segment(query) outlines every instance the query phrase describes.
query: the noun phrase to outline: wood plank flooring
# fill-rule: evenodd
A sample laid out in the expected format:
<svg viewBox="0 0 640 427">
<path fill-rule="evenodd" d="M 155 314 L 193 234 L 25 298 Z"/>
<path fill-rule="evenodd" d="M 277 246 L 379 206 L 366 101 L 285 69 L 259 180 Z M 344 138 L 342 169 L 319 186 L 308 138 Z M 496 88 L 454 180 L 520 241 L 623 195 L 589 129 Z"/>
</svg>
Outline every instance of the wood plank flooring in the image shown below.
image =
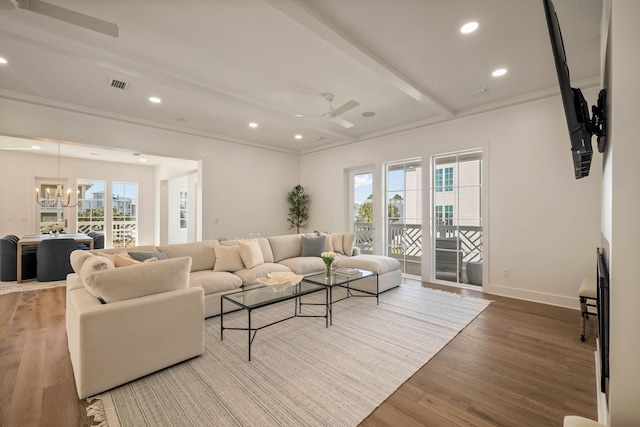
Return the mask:
<svg viewBox="0 0 640 427">
<path fill-rule="evenodd" d="M 490 299 L 495 301 L 437 355 L 394 393 L 361 424 L 365 427 L 408 426 L 561 426 L 564 415 L 574 414 L 596 419 L 596 394 L 594 358 L 595 344 L 595 319 L 589 320 L 588 339 L 585 344 L 579 341 L 579 315 L 577 311 L 505 298 L 485 296 L 481 293 L 429 284 L 422 285 Z M 65 307 L 65 287 L 0 295 L 0 426 L 92 426 L 92 419 L 86 417 L 85 402 L 77 398 L 67 346 L 64 315 Z"/>
</svg>

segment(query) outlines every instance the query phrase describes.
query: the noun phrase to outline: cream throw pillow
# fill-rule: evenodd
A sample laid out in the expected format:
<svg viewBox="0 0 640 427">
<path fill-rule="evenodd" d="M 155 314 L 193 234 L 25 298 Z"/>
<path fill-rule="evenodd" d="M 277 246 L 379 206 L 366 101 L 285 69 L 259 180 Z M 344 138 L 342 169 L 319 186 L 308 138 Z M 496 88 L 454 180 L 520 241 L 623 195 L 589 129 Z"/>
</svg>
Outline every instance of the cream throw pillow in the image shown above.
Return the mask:
<svg viewBox="0 0 640 427">
<path fill-rule="evenodd" d="M 70 262 L 73 269 L 76 274 L 80 274 L 82 266 L 87 259 L 94 257 L 94 256 L 91 252 L 84 250 L 74 250 L 70 255 Z"/>
<path fill-rule="evenodd" d="M 249 269 L 264 263 L 264 260 L 260 246 L 257 240 L 253 239 L 254 240 L 240 241 L 238 243 L 238 251 L 239 253 L 245 268 Z"/>
<path fill-rule="evenodd" d="M 82 283 L 87 291 L 97 298 L 100 298 L 100 295 L 98 294 L 88 285 L 89 277 L 96 272 L 100 271 L 116 269 L 113 263 L 109 258 L 101 256 L 93 256 L 93 255 L 86 259 L 82 265 L 79 275 Z"/>
<path fill-rule="evenodd" d="M 355 242 L 355 234 L 353 233 L 344 233 L 343 236 L 343 248 L 344 254 L 348 256 L 352 256 Z"/>
<path fill-rule="evenodd" d="M 229 246 L 218 245 L 214 246 L 215 258 L 215 263 L 213 271 L 222 271 L 231 272 L 240 270 L 244 268 L 244 265 L 238 249 L 238 245 Z"/>
<path fill-rule="evenodd" d="M 192 260 L 189 256 L 155 262 L 138 264 L 123 268 L 95 271 L 87 277 L 86 289 L 105 303 L 110 303 L 165 292 L 189 288 L 189 274 Z"/>
<path fill-rule="evenodd" d="M 339 253 L 344 254 L 343 243 L 343 234 L 341 233 L 334 233 L 330 236 L 332 236 L 333 251 Z"/>
</svg>

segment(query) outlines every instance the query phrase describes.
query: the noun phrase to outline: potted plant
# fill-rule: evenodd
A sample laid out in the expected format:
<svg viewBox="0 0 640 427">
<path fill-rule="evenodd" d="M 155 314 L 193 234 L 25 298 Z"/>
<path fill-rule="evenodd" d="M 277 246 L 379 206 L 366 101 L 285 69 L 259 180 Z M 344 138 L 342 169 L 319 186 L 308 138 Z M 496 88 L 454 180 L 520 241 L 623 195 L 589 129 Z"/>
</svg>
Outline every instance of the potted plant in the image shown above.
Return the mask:
<svg viewBox="0 0 640 427">
<path fill-rule="evenodd" d="M 305 191 L 301 185 L 297 185 L 288 193 L 287 198 L 289 205 L 289 212 L 287 220 L 290 224 L 290 228 L 296 228 L 298 234 L 300 232 L 300 228 L 306 227 L 309 217 L 310 196 Z"/>
</svg>

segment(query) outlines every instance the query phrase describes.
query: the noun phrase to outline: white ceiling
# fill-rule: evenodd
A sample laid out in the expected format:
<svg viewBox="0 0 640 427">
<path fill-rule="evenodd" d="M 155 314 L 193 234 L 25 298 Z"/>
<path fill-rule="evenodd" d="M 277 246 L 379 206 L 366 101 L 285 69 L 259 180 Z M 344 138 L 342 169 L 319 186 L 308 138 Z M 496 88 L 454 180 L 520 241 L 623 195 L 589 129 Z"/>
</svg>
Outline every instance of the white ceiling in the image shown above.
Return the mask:
<svg viewBox="0 0 640 427">
<path fill-rule="evenodd" d="M 161 0 L 49 0 L 52 4 L 118 24 L 120 37 L 112 37 L 23 9 L 7 10 L 9 0 L 0 0 L 0 55 L 10 62 L 0 66 L 0 95 L 135 122 L 294 153 L 303 153 L 333 145 L 349 143 L 559 93 L 542 0 L 193 0 L 186 2 Z M 573 85 L 584 87 L 599 84 L 600 61 L 599 46 L 601 0 L 554 0 L 562 29 Z M 335 93 L 334 108 L 354 98 L 360 105 L 340 116 L 355 125 L 347 129 L 320 117 L 295 117 L 296 113 L 320 115 L 329 107 L 322 93 Z M 477 32 L 464 36 L 458 29 L 472 19 L 481 24 Z M 130 84 L 126 91 L 108 86 L 112 77 Z M 501 66 L 509 70 L 505 76 L 495 79 L 490 73 Z M 150 104 L 148 96 L 160 96 L 162 104 Z M 375 112 L 375 117 L 362 117 L 364 112 Z M 249 122 L 259 123 L 256 129 L 248 127 Z"/>
</svg>

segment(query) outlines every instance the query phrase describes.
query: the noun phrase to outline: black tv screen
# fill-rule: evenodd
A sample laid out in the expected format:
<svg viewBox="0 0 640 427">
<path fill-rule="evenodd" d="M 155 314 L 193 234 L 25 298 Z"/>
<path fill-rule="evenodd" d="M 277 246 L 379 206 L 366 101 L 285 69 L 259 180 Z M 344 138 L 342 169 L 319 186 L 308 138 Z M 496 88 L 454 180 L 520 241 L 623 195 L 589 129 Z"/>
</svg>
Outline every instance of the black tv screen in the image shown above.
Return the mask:
<svg viewBox="0 0 640 427">
<path fill-rule="evenodd" d="M 570 78 L 560 27 L 552 0 L 543 0 L 544 7 L 559 84 L 570 138 L 574 170 L 576 179 L 588 176 L 593 153 L 591 144 L 592 128 L 589 112 L 589 107 L 580 90 L 571 87 Z"/>
</svg>

